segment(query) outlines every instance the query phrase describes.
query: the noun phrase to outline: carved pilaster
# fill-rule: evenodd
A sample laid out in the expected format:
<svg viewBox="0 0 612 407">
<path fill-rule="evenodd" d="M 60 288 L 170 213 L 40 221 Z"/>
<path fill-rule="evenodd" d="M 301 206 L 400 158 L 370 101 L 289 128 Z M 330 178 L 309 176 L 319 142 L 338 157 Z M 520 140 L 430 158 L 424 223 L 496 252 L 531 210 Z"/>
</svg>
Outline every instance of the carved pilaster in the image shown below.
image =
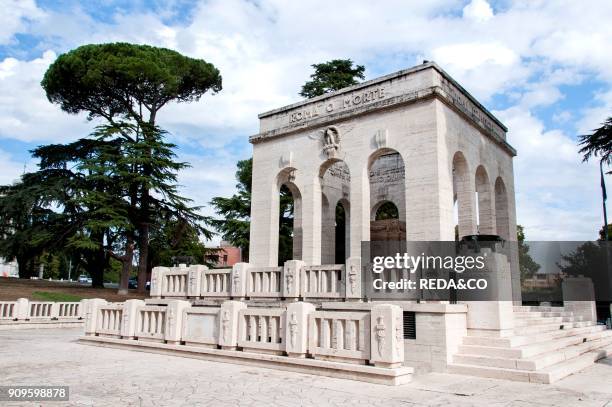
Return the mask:
<svg viewBox="0 0 612 407">
<path fill-rule="evenodd" d="M 170 344 L 180 344 L 181 339 L 183 315 L 184 315 L 184 310 L 191 306 L 190 302 L 182 300 L 173 300 L 168 303 L 165 318 L 166 316 L 165 325 L 165 340 Z"/>
<path fill-rule="evenodd" d="M 238 341 L 239 317 L 239 311 L 248 307 L 245 303 L 238 301 L 226 301 L 221 305 L 219 323 L 219 345 L 224 349 L 236 349 Z"/>
<path fill-rule="evenodd" d="M 285 332 L 289 332 L 289 339 L 286 344 L 286 352 L 291 357 L 305 357 L 307 351 L 308 337 L 308 315 L 316 310 L 313 304 L 302 302 L 297 302 L 288 305 L 285 321 Z"/>
<path fill-rule="evenodd" d="M 380 367 L 400 367 L 404 359 L 402 321 L 402 308 L 398 306 L 389 304 L 383 304 L 372 307 L 371 314 L 371 356 L 370 361 Z"/>
<path fill-rule="evenodd" d="M 285 262 L 283 270 L 283 279 L 282 296 L 288 299 L 292 299 L 296 300 L 300 295 L 300 285 L 301 271 L 305 262 L 298 260 L 290 260 Z"/>
</svg>

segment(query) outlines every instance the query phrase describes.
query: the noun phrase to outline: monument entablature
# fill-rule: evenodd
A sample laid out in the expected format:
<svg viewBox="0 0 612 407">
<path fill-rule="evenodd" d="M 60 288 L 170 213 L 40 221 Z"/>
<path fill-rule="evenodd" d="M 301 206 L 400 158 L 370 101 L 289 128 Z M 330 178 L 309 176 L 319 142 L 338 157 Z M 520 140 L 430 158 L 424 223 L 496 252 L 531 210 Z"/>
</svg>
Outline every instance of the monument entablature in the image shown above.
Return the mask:
<svg viewBox="0 0 612 407">
<path fill-rule="evenodd" d="M 506 141 L 507 128 L 451 77 L 433 62 L 428 62 L 421 65 L 368 81 L 331 93 L 296 103 L 260 114 L 260 133 L 249 138 L 252 143 L 258 143 L 273 138 L 333 123 L 339 123 L 359 115 L 372 113 L 384 109 L 390 109 L 432 98 L 437 98 L 466 118 L 473 126 L 502 146 L 510 155 L 516 155 L 516 151 Z"/>
</svg>

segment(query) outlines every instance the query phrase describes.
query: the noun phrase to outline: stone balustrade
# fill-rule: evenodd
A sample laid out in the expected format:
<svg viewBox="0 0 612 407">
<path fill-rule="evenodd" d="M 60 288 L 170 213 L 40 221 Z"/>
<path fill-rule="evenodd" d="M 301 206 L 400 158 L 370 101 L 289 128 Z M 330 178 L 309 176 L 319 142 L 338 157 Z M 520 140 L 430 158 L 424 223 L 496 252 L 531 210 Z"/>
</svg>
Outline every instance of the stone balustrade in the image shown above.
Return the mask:
<svg viewBox="0 0 612 407">
<path fill-rule="evenodd" d="M 232 269 L 214 269 L 212 270 L 204 270 L 201 275 L 201 286 L 200 297 L 215 297 L 230 298 L 230 281 Z"/>
<path fill-rule="evenodd" d="M 188 297 L 188 271 L 187 269 L 171 270 L 163 274 L 162 283 L 162 295 L 167 298 L 172 297 Z"/>
<path fill-rule="evenodd" d="M 79 302 L 54 302 L 30 301 L 24 298 L 21 298 L 15 301 L 4 301 L 0 302 L 0 320 L 11 321 L 74 321 L 83 320 L 85 303 L 89 300 L 83 300 Z"/>
<path fill-rule="evenodd" d="M 58 311 L 57 316 L 58 319 L 69 319 L 80 318 L 80 313 L 81 303 L 75 302 L 62 302 L 57 304 Z"/>
<path fill-rule="evenodd" d="M 164 306 L 142 306 L 137 309 L 135 316 L 136 320 L 135 337 L 140 340 L 154 340 L 163 341 L 165 340 L 166 324 L 166 314 L 167 308 Z"/>
<path fill-rule="evenodd" d="M 55 303 L 51 302 L 30 302 L 29 319 L 33 320 L 34 319 L 52 319 L 52 309 Z"/>
<path fill-rule="evenodd" d="M 372 364 L 378 367 L 399 367 L 403 360 L 402 309 L 394 305 L 375 305 L 368 311 L 316 311 L 314 305 L 306 302 L 296 302 L 289 304 L 287 308 L 250 308 L 242 301 L 225 301 L 220 307 L 204 306 L 193 306 L 187 301 L 170 299 L 165 306 L 144 305 L 143 301 L 131 300 L 121 303 L 108 303 L 103 300 L 91 300 L 88 304 L 85 334 L 89 336 L 110 337 L 129 339 L 132 346 L 142 341 L 177 345 L 187 351 L 193 346 L 205 348 L 231 350 L 240 353 L 262 353 L 298 359 L 308 357 L 321 361 L 362 365 Z"/>
<path fill-rule="evenodd" d="M 246 351 L 277 354 L 282 354 L 285 350 L 284 332 L 285 316 L 285 310 L 279 309 L 251 309 L 245 308 L 239 312 L 238 316 L 239 330 L 238 345 Z"/>
<path fill-rule="evenodd" d="M 283 267 L 252 267 L 248 269 L 248 287 L 247 296 L 251 298 L 282 298 L 282 293 L 281 286 L 283 282 Z"/>
<path fill-rule="evenodd" d="M 360 280 L 362 275 L 360 265 L 351 264 L 348 290 L 345 281 L 345 265 L 329 265 L 305 266 L 302 261 L 290 260 L 281 267 L 254 267 L 247 263 L 237 263 L 230 269 L 210 269 L 201 265 L 171 267 L 157 267 L 153 269 L 151 283 L 151 297 L 159 299 L 164 298 L 200 298 L 237 299 L 254 298 L 291 299 L 295 300 L 299 298 L 328 299 L 361 298 Z"/>
<path fill-rule="evenodd" d="M 16 315 L 17 303 L 15 302 L 5 301 L 1 301 L 0 304 L 0 320 L 11 320 L 16 319 Z"/>
<path fill-rule="evenodd" d="M 372 333 L 370 328 L 371 324 L 369 312 L 323 311 L 316 311 L 309 314 L 309 340 L 308 349 L 314 358 L 329 360 L 363 364 L 370 359 L 370 337 Z"/>
<path fill-rule="evenodd" d="M 302 286 L 301 296 L 304 298 L 342 298 L 345 294 L 343 278 L 345 269 L 344 265 L 334 265 L 326 265 L 304 266 L 302 269 Z"/>
<path fill-rule="evenodd" d="M 101 335 L 105 335 L 117 337 L 121 337 L 121 329 L 123 317 L 123 310 L 124 304 L 120 303 L 115 303 L 113 304 L 106 304 L 98 308 L 98 315 L 96 319 L 96 332 Z"/>
</svg>

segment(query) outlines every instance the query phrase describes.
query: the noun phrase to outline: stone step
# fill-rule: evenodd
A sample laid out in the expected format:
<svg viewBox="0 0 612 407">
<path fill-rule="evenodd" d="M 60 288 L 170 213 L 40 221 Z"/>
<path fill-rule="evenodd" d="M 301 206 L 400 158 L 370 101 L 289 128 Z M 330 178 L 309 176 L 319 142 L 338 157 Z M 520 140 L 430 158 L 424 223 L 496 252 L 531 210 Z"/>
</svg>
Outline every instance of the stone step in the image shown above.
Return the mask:
<svg viewBox="0 0 612 407">
<path fill-rule="evenodd" d="M 596 349 L 583 354 L 575 358 L 544 368 L 541 373 L 543 375 L 549 380 L 541 383 L 552 383 L 588 367 L 598 360 L 612 356 L 612 346 L 607 346 L 602 348 Z"/>
<path fill-rule="evenodd" d="M 595 325 L 595 323 L 591 321 L 578 321 L 572 322 L 549 323 L 537 325 L 518 327 L 513 329 L 514 334 L 518 336 L 527 336 L 547 332 L 573 328 L 578 327 L 583 327 Z"/>
<path fill-rule="evenodd" d="M 541 318 L 515 319 L 514 322 L 514 327 L 519 327 L 537 325 L 542 325 L 556 323 L 560 324 L 564 322 L 574 322 L 572 321 L 564 321 L 565 318 L 572 318 L 570 317 L 551 317 L 547 318 L 543 317 Z"/>
<path fill-rule="evenodd" d="M 609 346 L 612 346 L 612 335 L 606 335 L 602 333 L 600 338 L 594 339 L 561 349 L 558 349 L 551 352 L 545 353 L 518 361 L 517 365 L 517 369 L 537 371 L 558 363 L 578 357 L 587 352 Z"/>
<path fill-rule="evenodd" d="M 597 340 L 603 336 L 610 336 L 606 331 L 601 331 L 592 333 L 580 335 L 576 335 L 554 339 L 549 341 L 524 345 L 519 347 L 522 351 L 522 356 L 526 358 L 545 353 L 558 350 L 593 340 Z"/>
<path fill-rule="evenodd" d="M 526 336 L 514 336 L 497 338 L 493 337 L 465 336 L 463 340 L 464 345 L 484 346 L 495 347 L 507 347 L 507 348 L 547 341 L 553 339 L 575 335 L 592 333 L 601 331 L 606 329 L 606 327 L 602 325 L 591 325 L 593 326 L 580 327 L 554 331 Z"/>
<path fill-rule="evenodd" d="M 457 374 L 508 380 L 528 382 L 547 383 L 551 383 L 578 371 L 582 370 L 602 358 L 612 356 L 612 346 L 605 347 L 592 350 L 573 358 L 552 365 L 538 371 L 521 370 L 517 369 L 493 367 L 481 366 L 469 364 L 453 363 L 448 365 L 447 372 Z"/>
<path fill-rule="evenodd" d="M 566 310 L 562 307 L 542 306 L 513 306 L 513 310 L 516 312 L 562 312 Z"/>
<path fill-rule="evenodd" d="M 468 345 L 460 345 L 457 354 L 454 356 L 461 355 L 471 355 L 482 356 L 495 357 L 507 359 L 517 359 L 522 357 L 522 351 L 517 348 L 511 348 L 490 346 Z"/>
<path fill-rule="evenodd" d="M 569 317 L 574 316 L 572 311 L 567 311 L 546 312 L 526 311 L 527 312 L 520 311 L 514 311 L 513 314 L 515 318 L 528 318 L 551 317 Z"/>
<path fill-rule="evenodd" d="M 568 346 L 572 346 L 587 341 L 597 339 L 604 333 L 610 335 L 604 330 L 595 330 L 594 332 L 580 333 L 563 337 L 548 339 L 550 340 L 534 343 L 530 343 L 514 347 L 495 347 L 492 343 L 484 346 L 474 345 L 460 345 L 458 354 L 504 358 L 516 359 L 523 358 L 532 357 L 536 355 L 561 349 Z"/>
<path fill-rule="evenodd" d="M 612 344 L 612 331 L 602 331 L 590 337 L 587 342 L 579 341 L 572 345 L 526 358 L 508 358 L 502 357 L 498 352 L 497 356 L 491 356 L 476 354 L 465 354 L 461 353 L 454 355 L 453 362 L 459 364 L 473 365 L 489 367 L 535 371 L 543 368 L 578 356 L 591 350 L 607 346 Z"/>
</svg>

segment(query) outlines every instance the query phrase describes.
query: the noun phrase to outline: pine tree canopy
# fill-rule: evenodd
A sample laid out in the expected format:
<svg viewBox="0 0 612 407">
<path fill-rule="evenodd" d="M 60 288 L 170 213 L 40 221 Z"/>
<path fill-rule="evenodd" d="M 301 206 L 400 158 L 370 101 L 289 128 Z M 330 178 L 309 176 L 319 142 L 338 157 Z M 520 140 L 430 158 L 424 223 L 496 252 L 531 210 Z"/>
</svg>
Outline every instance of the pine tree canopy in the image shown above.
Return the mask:
<svg viewBox="0 0 612 407">
<path fill-rule="evenodd" d="M 361 65 L 353 66 L 353 61 L 349 59 L 335 59 L 330 61 L 312 65 L 315 71 L 311 76 L 311 80 L 306 82 L 301 89 L 300 95 L 306 98 L 310 98 L 332 92 L 359 83 L 358 79 L 364 80 L 365 67 Z"/>
<path fill-rule="evenodd" d="M 41 84 L 45 91 L 50 102 L 60 105 L 63 110 L 69 113 L 87 112 L 90 118 L 101 117 L 112 121 L 117 116 L 144 121 L 141 108 L 149 112 L 149 117 L 154 120 L 156 112 L 170 101 L 188 102 L 197 100 L 208 91 L 217 92 L 222 89 L 222 79 L 218 70 L 211 64 L 205 61 L 186 57 L 175 51 L 163 48 L 125 43 L 111 43 L 85 45 L 59 56 L 46 72 Z"/>
<path fill-rule="evenodd" d="M 612 163 L 612 117 L 609 117 L 602 125 L 600 128 L 594 130 L 593 133 L 579 136 L 579 146 L 581 146 L 579 153 L 583 154 L 583 161 L 587 161 L 593 157 L 599 157 L 605 163 L 609 165 Z"/>
</svg>

